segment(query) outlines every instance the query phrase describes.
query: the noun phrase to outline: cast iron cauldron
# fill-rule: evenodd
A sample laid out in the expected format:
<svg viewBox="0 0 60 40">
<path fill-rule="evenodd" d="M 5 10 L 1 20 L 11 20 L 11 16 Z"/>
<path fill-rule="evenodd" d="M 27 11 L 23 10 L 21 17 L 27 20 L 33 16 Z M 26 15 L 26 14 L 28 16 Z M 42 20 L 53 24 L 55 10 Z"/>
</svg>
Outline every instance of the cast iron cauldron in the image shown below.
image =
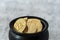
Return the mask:
<svg viewBox="0 0 60 40">
<path fill-rule="evenodd" d="M 39 17 L 31 16 L 22 16 L 24 17 L 19 17 L 11 21 L 9 25 L 10 27 L 9 36 L 9 40 L 48 40 L 49 36 L 48 29 L 48 25 L 47 21 Z M 40 22 L 43 24 L 43 28 L 41 32 L 33 33 L 27 34 L 29 33 L 20 33 L 14 30 L 13 26 L 16 20 L 20 18 L 24 18 L 25 17 L 32 18 L 36 18 L 42 21 Z"/>
</svg>

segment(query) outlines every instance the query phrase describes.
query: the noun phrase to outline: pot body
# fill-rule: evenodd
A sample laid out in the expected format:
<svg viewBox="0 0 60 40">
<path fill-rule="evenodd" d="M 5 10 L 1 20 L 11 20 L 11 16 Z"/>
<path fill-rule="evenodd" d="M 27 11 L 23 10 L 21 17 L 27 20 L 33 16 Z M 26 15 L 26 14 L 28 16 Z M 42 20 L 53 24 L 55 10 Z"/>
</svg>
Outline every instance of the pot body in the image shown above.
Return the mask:
<svg viewBox="0 0 60 40">
<path fill-rule="evenodd" d="M 11 21 L 9 25 L 10 27 L 9 36 L 9 40 L 48 40 L 49 35 L 48 32 L 48 25 L 47 21 L 39 17 L 29 16 L 25 16 L 23 17 L 20 17 L 15 19 Z M 43 28 L 41 32 L 31 34 L 19 33 L 18 32 L 14 30 L 13 26 L 17 19 L 22 18 L 24 18 L 24 17 L 33 18 L 37 18 L 37 19 L 41 20 L 41 22 L 43 26 Z"/>
<path fill-rule="evenodd" d="M 49 34 L 48 30 L 40 35 L 32 37 L 25 37 L 17 35 L 10 30 L 9 33 L 9 40 L 48 40 L 49 38 Z"/>
</svg>

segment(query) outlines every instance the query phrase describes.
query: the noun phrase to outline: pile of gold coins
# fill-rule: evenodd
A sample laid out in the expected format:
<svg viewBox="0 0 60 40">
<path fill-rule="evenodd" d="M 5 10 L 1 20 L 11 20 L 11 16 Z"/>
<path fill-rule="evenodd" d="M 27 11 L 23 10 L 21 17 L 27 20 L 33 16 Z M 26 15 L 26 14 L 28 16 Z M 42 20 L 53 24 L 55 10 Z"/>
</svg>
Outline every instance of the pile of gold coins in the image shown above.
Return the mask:
<svg viewBox="0 0 60 40">
<path fill-rule="evenodd" d="M 23 18 L 20 18 L 17 20 L 16 21 L 14 24 L 14 28 L 17 32 L 24 33 L 32 33 L 41 32 L 43 27 L 41 21 L 41 20 L 34 18 L 30 18 L 30 19 L 27 17 Z"/>
</svg>

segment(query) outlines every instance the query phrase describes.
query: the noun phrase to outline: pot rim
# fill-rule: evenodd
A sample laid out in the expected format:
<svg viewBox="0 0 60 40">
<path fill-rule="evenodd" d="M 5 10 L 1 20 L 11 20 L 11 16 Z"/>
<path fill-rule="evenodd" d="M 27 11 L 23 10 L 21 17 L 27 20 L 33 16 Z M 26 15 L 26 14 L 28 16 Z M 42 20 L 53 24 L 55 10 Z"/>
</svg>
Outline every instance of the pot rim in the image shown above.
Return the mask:
<svg viewBox="0 0 60 40">
<path fill-rule="evenodd" d="M 32 16 L 21 16 L 23 17 L 19 17 L 12 20 L 9 24 L 10 30 L 16 34 L 24 36 L 27 35 L 25 36 L 30 35 L 34 35 L 39 34 L 46 31 L 47 29 L 48 31 L 48 26 L 49 26 L 47 21 L 44 19 L 40 17 Z M 36 18 L 41 20 L 44 25 L 45 26 L 41 32 L 33 33 L 22 33 L 18 32 L 13 29 L 13 26 L 16 20 L 20 18 L 26 18 L 24 17 L 32 18 Z"/>
</svg>

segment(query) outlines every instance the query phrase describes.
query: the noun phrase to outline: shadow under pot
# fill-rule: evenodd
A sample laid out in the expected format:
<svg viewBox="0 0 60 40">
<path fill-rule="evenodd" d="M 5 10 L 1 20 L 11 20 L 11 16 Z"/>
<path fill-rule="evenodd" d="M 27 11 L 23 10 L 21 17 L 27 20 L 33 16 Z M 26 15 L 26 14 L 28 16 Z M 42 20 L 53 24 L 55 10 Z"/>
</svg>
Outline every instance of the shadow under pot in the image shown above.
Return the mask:
<svg viewBox="0 0 60 40">
<path fill-rule="evenodd" d="M 19 17 L 11 21 L 9 25 L 10 26 L 9 35 L 9 40 L 48 40 L 49 38 L 48 25 L 47 21 L 39 17 L 31 16 L 22 16 L 24 17 Z M 41 20 L 41 22 L 43 26 L 43 28 L 41 32 L 33 33 L 20 33 L 14 30 L 14 26 L 13 28 L 15 22 L 16 22 L 17 19 L 21 18 L 25 18 L 26 17 L 31 18 L 35 18 Z"/>
</svg>

